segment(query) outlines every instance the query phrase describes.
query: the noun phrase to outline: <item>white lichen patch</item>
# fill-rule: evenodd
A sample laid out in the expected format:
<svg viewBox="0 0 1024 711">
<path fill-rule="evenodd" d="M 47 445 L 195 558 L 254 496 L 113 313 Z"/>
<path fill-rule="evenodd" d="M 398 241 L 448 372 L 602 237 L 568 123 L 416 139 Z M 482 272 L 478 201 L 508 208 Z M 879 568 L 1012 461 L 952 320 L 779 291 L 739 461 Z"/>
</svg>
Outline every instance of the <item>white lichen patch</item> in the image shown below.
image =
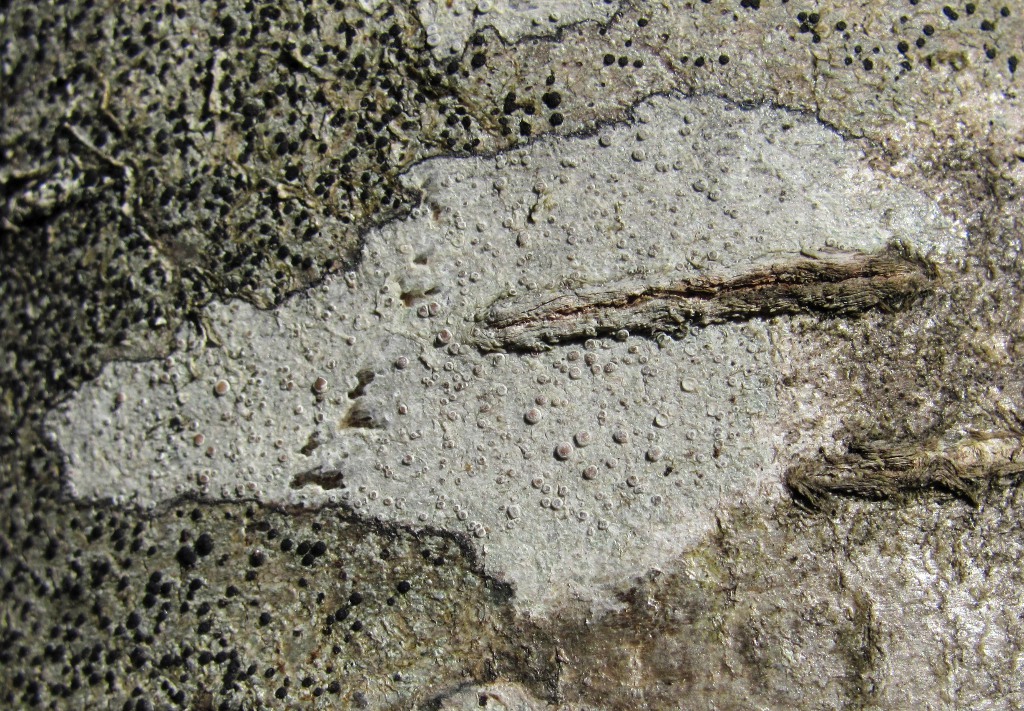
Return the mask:
<svg viewBox="0 0 1024 711">
<path fill-rule="evenodd" d="M 488 571 L 515 584 L 520 608 L 543 614 L 572 595 L 592 599 L 606 586 L 666 562 L 707 535 L 724 505 L 776 496 L 792 453 L 777 449 L 791 419 L 777 407 L 772 324 L 756 320 L 697 329 L 679 339 L 627 335 L 563 344 L 541 353 L 484 353 L 468 345 L 477 313 L 500 296 L 583 281 L 742 273 L 750 268 L 826 248 L 873 251 L 898 238 L 925 250 L 950 240 L 951 229 L 930 201 L 866 167 L 857 149 L 812 121 L 773 109 L 740 110 L 712 98 L 660 97 L 638 108 L 634 122 L 605 128 L 597 136 L 546 140 L 498 157 L 432 160 L 416 167 L 405 180 L 423 196 L 409 218 L 369 232 L 358 271 L 331 279 L 268 313 L 241 302 L 211 304 L 205 315 L 206 337 L 183 328 L 176 351 L 160 362 L 113 363 L 47 420 L 66 457 L 69 488 L 80 497 L 148 507 L 183 494 L 313 506 L 340 501 L 367 518 L 465 533 L 479 548 Z"/>
<path fill-rule="evenodd" d="M 427 42 L 437 56 L 448 56 L 462 53 L 470 37 L 485 27 L 493 27 L 506 42 L 513 42 L 525 36 L 552 35 L 561 27 L 587 20 L 606 21 L 618 8 L 619 3 L 605 0 L 475 0 L 419 0 L 416 5 L 419 19 L 427 34 Z"/>
</svg>

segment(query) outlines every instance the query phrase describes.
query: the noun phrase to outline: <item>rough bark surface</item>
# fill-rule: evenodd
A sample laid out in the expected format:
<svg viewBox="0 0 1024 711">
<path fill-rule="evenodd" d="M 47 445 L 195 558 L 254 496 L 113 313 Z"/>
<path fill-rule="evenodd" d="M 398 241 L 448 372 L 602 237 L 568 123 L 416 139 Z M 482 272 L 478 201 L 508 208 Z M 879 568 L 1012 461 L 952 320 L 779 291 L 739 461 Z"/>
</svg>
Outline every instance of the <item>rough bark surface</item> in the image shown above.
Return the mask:
<svg viewBox="0 0 1024 711">
<path fill-rule="evenodd" d="M 0 5 L 0 703 L 4 708 L 243 709 L 1022 708 L 1022 503 L 1024 316 L 1022 245 L 1024 158 L 1024 8 L 1008 2 L 732 0 L 600 3 L 442 2 L 50 0 Z M 210 363 L 247 364 L 244 347 L 220 343 L 215 319 L 238 307 L 250 321 L 300 343 L 294 313 L 320 308 L 324 289 L 375 281 L 382 282 L 369 309 L 422 311 L 424 341 L 386 365 L 388 374 L 421 365 L 444 387 L 434 429 L 459 472 L 408 485 L 436 497 L 418 519 L 384 506 L 371 477 L 405 486 L 385 468 L 395 444 L 430 440 L 388 425 L 377 404 L 385 369 L 339 359 L 339 430 L 358 430 L 384 464 L 372 473 L 312 465 L 282 479 L 280 497 L 246 485 L 227 465 L 141 464 L 130 436 L 161 438 L 154 461 L 183 443 L 198 457 L 221 457 L 194 421 L 158 407 L 187 408 L 190 377 Z M 465 383 L 479 348 L 509 351 L 512 393 L 527 396 L 505 443 L 518 452 L 552 421 L 576 430 L 515 472 L 493 472 L 476 440 L 446 436 Z M 303 462 L 325 446 L 306 431 L 279 430 L 285 394 L 250 404 L 229 382 L 293 393 L 296 373 L 280 369 L 202 386 L 213 402 L 251 408 L 265 433 L 238 434 L 244 455 L 285 457 L 248 472 L 257 479 L 292 456 Z M 556 479 L 565 463 L 602 448 L 623 452 L 573 474 L 572 489 L 600 493 L 579 540 L 608 535 L 606 568 L 594 567 L 595 551 L 553 535 L 575 510 Z M 124 469 L 87 471 L 88 493 L 76 492 L 67 453 L 89 459 L 109 438 L 127 453 Z M 695 370 L 680 380 L 643 375 L 628 394 L 616 378 L 671 349 Z M 678 490 L 700 503 L 684 546 L 659 514 Z M 500 504 L 486 524 L 467 528 L 460 495 Z M 313 377 L 299 384 L 308 416 L 336 393 Z M 506 487 L 519 476 L 532 499 L 487 501 L 487 486 Z M 445 321 L 441 294 L 480 315 L 478 321 Z M 137 375 L 140 392 L 106 391 L 111 372 Z M 562 586 L 536 610 L 525 592 L 552 579 Z M 577 401 L 567 394 L 580 363 L 596 371 Z M 736 491 L 719 490 L 731 467 L 758 471 Z M 68 441 L 85 420 L 104 436 Z M 211 494 L 202 480 L 239 479 Z M 675 412 L 642 408 L 680 398 Z M 126 490 L 160 492 L 141 505 Z M 746 417 L 762 395 L 774 406 Z M 892 237 L 906 246 L 880 253 Z"/>
</svg>

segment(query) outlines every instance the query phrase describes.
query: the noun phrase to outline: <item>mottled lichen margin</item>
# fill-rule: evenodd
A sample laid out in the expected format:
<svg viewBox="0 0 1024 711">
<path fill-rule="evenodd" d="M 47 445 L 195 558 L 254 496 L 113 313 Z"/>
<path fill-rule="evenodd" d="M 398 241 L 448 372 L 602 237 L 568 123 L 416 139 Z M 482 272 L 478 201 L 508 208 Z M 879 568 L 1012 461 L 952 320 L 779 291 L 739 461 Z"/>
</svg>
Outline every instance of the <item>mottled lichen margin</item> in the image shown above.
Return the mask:
<svg viewBox="0 0 1024 711">
<path fill-rule="evenodd" d="M 537 678 L 523 678 L 537 694 L 551 695 L 555 677 L 542 644 L 533 651 L 508 644 L 536 634 L 513 620 L 506 587 L 482 574 L 473 552 L 453 536 L 427 530 L 366 524 L 339 507 L 295 510 L 246 502 L 212 504 L 183 498 L 146 513 L 72 501 L 36 506 L 25 515 L 10 477 L 4 478 L 0 491 L 12 517 L 0 535 L 2 560 L 7 560 L 14 546 L 23 568 L 4 578 L 5 628 L 0 634 L 0 695 L 12 707 L 38 705 L 37 698 L 100 704 L 150 702 L 197 709 L 222 703 L 237 709 L 302 703 L 305 708 L 411 707 L 457 684 L 516 674 L 518 669 L 537 668 Z M 55 647 L 23 631 L 58 628 L 72 668 L 40 663 L 41 655 L 51 658 Z M 44 591 L 23 573 L 63 565 L 70 571 Z M 64 529 L 48 529 L 55 518 L 64 523 Z"/>
</svg>

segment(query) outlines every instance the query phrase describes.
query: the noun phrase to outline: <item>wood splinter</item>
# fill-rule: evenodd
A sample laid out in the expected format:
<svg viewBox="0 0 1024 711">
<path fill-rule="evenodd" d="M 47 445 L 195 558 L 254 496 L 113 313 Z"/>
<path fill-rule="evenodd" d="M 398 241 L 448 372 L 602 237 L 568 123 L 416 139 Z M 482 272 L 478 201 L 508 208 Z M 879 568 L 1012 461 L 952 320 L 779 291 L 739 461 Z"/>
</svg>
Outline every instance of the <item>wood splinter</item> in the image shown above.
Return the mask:
<svg viewBox="0 0 1024 711">
<path fill-rule="evenodd" d="M 620 332 L 651 334 L 682 334 L 690 324 L 705 325 L 791 314 L 812 313 L 848 316 L 874 309 L 893 310 L 930 290 L 938 274 L 934 266 L 900 246 L 893 246 L 879 253 L 833 252 L 816 257 L 803 257 L 757 269 L 734 277 L 694 277 L 662 283 L 650 283 L 638 278 L 537 292 L 499 299 L 480 313 L 470 341 L 483 350 L 542 351 L 558 343 Z"/>
</svg>

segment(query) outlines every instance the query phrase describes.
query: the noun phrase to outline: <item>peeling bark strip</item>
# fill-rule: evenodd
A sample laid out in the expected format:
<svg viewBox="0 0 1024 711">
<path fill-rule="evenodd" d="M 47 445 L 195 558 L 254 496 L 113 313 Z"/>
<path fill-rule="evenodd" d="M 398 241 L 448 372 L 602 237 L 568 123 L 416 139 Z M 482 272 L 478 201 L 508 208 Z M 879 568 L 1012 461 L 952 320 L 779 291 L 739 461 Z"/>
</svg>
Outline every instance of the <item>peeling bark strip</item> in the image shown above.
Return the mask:
<svg viewBox="0 0 1024 711">
<path fill-rule="evenodd" d="M 884 499 L 903 494 L 931 489 L 943 490 L 974 505 L 978 505 L 978 486 L 982 481 L 1018 480 L 1024 472 L 1024 462 L 1018 461 L 1024 441 L 1019 431 L 993 433 L 975 433 L 969 438 L 945 447 L 934 440 L 919 442 L 852 442 L 846 455 L 802 462 L 789 469 L 786 475 L 786 484 L 794 496 L 815 508 L 829 509 L 827 497 L 836 495 L 872 499 Z"/>
<path fill-rule="evenodd" d="M 559 342 L 609 334 L 623 330 L 632 333 L 680 333 L 689 324 L 703 325 L 800 313 L 819 313 L 848 316 L 876 308 L 893 309 L 929 290 L 937 273 L 932 265 L 902 247 L 892 247 L 881 253 L 837 252 L 777 264 L 732 278 L 698 277 L 662 284 L 649 284 L 638 278 L 559 291 L 533 292 L 499 300 L 476 317 L 480 326 L 473 331 L 472 342 L 483 350 L 544 350 Z"/>
<path fill-rule="evenodd" d="M 932 489 L 944 490 L 977 506 L 977 494 L 969 480 L 987 476 L 987 470 L 978 468 L 970 470 L 963 469 L 947 458 L 941 457 L 905 465 L 894 462 L 887 464 L 882 461 L 866 461 L 855 456 L 838 463 L 805 462 L 790 469 L 786 475 L 786 485 L 794 496 L 815 508 L 828 509 L 826 497 L 839 495 L 877 500 L 890 498 L 899 494 Z"/>
</svg>

